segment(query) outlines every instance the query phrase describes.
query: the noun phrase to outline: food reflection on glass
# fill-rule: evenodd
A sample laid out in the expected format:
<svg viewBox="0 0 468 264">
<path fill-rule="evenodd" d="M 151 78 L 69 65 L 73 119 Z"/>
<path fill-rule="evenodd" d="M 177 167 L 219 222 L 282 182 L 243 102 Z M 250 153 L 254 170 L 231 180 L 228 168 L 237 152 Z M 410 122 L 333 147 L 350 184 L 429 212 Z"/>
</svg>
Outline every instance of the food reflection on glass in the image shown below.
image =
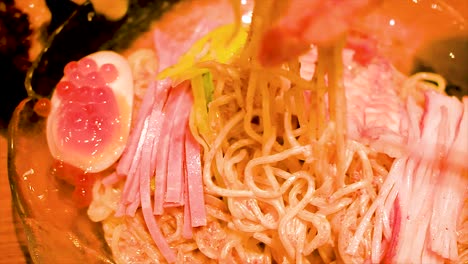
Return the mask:
<svg viewBox="0 0 468 264">
<path fill-rule="evenodd" d="M 446 81 L 440 74 L 420 72 L 409 76 L 405 57 L 423 43 L 426 36 L 421 35 L 404 47 L 391 47 L 396 39 L 405 39 L 401 30 L 382 34 L 383 23 L 401 23 L 388 17 L 388 4 L 378 0 L 335 1 L 235 1 L 201 0 L 178 3 L 124 52 L 100 51 L 68 63 L 51 99 L 34 101 L 36 114 L 48 117 L 40 127 L 50 154 L 45 172 L 62 185 L 52 193 L 71 204 L 86 211 L 86 216 L 99 225 L 83 224 L 82 230 L 94 230 L 102 225 L 103 249 L 93 248 L 93 239 L 70 238 L 85 255 L 98 256 L 100 261 L 126 263 L 455 263 L 468 262 L 467 146 L 468 142 L 468 97 L 456 98 L 445 94 Z M 464 19 L 456 17 L 450 26 L 464 32 Z M 411 6 L 419 1 L 394 1 L 394 4 Z M 72 215 L 62 219 L 75 219 L 79 211 L 63 209 Z M 438 8 L 447 9 L 441 1 Z"/>
</svg>

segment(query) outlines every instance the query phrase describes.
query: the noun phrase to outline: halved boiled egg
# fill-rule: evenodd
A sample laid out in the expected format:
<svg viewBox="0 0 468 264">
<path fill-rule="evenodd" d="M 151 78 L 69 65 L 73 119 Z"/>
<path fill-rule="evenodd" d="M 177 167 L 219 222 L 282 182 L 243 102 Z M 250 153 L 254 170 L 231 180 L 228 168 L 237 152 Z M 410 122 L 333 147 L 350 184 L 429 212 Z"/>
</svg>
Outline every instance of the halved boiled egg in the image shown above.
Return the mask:
<svg viewBox="0 0 468 264">
<path fill-rule="evenodd" d="M 117 53 L 110 51 L 100 51 L 87 56 L 78 61 L 74 61 L 67 64 L 64 69 L 64 76 L 57 85 L 51 100 L 51 111 L 47 121 L 47 138 L 50 151 L 54 158 L 79 168 L 87 172 L 99 172 L 109 167 L 116 162 L 124 150 L 128 137 L 130 128 L 133 102 L 133 79 L 130 67 L 126 59 Z"/>
</svg>

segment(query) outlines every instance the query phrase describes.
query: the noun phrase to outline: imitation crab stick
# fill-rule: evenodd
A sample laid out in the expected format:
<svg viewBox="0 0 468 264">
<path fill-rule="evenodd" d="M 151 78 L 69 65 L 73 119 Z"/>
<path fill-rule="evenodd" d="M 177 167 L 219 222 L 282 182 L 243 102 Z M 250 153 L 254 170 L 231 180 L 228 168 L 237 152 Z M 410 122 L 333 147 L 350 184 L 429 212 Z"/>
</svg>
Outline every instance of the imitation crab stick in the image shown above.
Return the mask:
<svg viewBox="0 0 468 264">
<path fill-rule="evenodd" d="M 278 22 L 265 32 L 262 41 L 259 58 L 263 65 L 275 65 L 289 60 L 305 53 L 310 49 L 310 44 L 327 45 L 331 43 L 350 29 L 353 19 L 358 16 L 367 13 L 380 3 L 382 0 L 342 0 L 332 1 L 310 0 L 296 0 L 291 1 L 286 13 Z M 364 46 L 359 40 L 361 38 L 352 38 L 353 46 L 354 47 L 364 51 L 372 51 L 371 47 Z M 363 59 L 368 60 L 364 56 Z"/>
<path fill-rule="evenodd" d="M 347 249 L 348 254 L 355 253 L 366 228 L 369 226 L 372 215 L 376 213 L 374 226 L 383 226 L 382 234 L 373 237 L 372 245 L 371 262 L 398 263 L 444 263 L 448 261 L 457 261 L 458 257 L 457 246 L 457 220 L 460 214 L 463 202 L 466 198 L 467 174 L 468 167 L 465 162 L 468 127 L 468 99 L 464 98 L 463 104 L 455 99 L 429 90 L 426 94 L 425 105 L 423 109 L 419 108 L 415 103 L 409 100 L 407 109 L 409 113 L 408 128 L 409 137 L 407 154 L 395 160 L 377 198 L 358 226 L 356 232 Z"/>
</svg>

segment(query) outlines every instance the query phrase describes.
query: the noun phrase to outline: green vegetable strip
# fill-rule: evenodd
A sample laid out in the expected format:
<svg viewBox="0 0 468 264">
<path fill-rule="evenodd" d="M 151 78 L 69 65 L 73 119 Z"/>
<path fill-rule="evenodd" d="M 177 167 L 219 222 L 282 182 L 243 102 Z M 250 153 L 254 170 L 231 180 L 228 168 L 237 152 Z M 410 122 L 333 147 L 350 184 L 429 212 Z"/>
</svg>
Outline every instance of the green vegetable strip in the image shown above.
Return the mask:
<svg viewBox="0 0 468 264">
<path fill-rule="evenodd" d="M 205 95 L 206 100 L 207 104 L 211 102 L 213 97 L 214 89 L 213 79 L 212 76 L 211 72 L 208 72 L 202 75 L 203 79 L 203 83 Z M 207 106 L 208 108 L 208 105 Z"/>
<path fill-rule="evenodd" d="M 198 131 L 203 138 L 205 138 L 205 141 L 210 142 L 210 128 L 208 122 L 208 116 L 207 101 L 206 97 L 203 76 L 199 75 L 194 77 L 193 77 L 191 81 L 192 85 L 193 101 L 193 110 L 195 113 L 195 124 L 197 125 Z"/>
</svg>

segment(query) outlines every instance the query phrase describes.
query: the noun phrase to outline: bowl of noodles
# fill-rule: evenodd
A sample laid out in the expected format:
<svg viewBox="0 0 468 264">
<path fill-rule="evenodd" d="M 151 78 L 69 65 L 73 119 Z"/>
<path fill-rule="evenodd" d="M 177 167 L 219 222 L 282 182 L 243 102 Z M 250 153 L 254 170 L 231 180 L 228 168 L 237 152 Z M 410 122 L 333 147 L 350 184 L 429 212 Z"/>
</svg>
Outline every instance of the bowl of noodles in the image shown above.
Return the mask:
<svg viewBox="0 0 468 264">
<path fill-rule="evenodd" d="M 29 97 L 18 106 L 9 127 L 8 169 L 15 207 L 25 227 L 30 255 L 35 263 L 441 263 L 465 263 L 468 259 L 467 149 L 468 127 L 468 100 L 463 85 L 464 53 L 454 48 L 441 52 L 439 43 L 452 38 L 466 51 L 467 31 L 462 2 L 453 1 L 420 0 L 332 2 L 310 1 L 186 1 L 130 1 L 127 15 L 112 24 L 86 4 L 74 13 L 52 36 L 41 56 L 34 64 L 25 82 Z M 89 37 L 89 44 L 78 43 L 80 31 Z M 450 86 L 463 87 L 451 95 L 446 88 Z M 71 42 L 64 41 L 75 35 L 75 46 L 70 52 Z M 85 71 L 93 79 L 82 79 Z"/>
</svg>

